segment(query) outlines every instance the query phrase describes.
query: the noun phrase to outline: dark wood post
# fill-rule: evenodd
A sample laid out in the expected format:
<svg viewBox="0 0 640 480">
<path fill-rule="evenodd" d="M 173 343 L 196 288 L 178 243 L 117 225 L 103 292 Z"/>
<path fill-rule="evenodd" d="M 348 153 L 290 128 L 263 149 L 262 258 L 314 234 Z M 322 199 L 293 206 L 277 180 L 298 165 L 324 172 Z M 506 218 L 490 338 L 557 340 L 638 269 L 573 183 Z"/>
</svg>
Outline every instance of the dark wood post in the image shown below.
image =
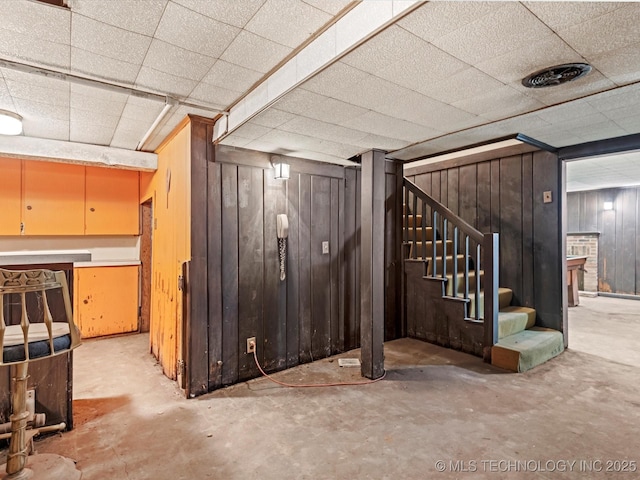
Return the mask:
<svg viewBox="0 0 640 480">
<path fill-rule="evenodd" d="M 385 274 L 384 257 L 385 223 L 385 152 L 374 150 L 362 155 L 361 220 L 361 291 L 360 295 L 361 311 L 361 343 L 362 375 L 371 379 L 380 378 L 384 373 L 384 356 L 383 349 L 384 335 L 385 303 L 384 278 Z"/>
</svg>

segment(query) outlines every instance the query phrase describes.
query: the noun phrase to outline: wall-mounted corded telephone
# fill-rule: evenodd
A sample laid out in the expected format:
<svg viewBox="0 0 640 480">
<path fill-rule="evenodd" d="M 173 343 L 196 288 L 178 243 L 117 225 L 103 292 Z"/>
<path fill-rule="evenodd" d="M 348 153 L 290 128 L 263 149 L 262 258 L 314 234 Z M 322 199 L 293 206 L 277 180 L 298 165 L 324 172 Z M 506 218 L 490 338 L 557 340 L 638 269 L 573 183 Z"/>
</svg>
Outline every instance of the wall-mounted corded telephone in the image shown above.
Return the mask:
<svg viewBox="0 0 640 480">
<path fill-rule="evenodd" d="M 285 268 L 286 256 L 286 239 L 288 236 L 288 232 L 289 228 L 288 223 L 288 218 L 286 214 L 278 214 L 276 220 L 277 233 L 279 254 L 280 270 L 280 279 L 281 281 L 285 280 L 286 276 Z"/>
</svg>

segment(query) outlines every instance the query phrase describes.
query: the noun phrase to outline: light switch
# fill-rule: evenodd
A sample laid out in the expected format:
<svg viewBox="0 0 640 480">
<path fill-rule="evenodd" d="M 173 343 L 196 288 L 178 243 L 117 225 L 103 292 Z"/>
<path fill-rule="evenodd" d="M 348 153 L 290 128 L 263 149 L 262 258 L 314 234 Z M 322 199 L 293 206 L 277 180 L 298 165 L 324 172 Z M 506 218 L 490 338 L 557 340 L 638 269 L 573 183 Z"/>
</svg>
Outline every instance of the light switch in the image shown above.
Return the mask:
<svg viewBox="0 0 640 480">
<path fill-rule="evenodd" d="M 552 192 L 550 191 L 544 191 L 543 194 L 543 203 L 551 203 L 552 201 Z"/>
<path fill-rule="evenodd" d="M 329 254 L 329 242 L 327 241 L 323 241 L 322 244 L 322 254 Z"/>
</svg>

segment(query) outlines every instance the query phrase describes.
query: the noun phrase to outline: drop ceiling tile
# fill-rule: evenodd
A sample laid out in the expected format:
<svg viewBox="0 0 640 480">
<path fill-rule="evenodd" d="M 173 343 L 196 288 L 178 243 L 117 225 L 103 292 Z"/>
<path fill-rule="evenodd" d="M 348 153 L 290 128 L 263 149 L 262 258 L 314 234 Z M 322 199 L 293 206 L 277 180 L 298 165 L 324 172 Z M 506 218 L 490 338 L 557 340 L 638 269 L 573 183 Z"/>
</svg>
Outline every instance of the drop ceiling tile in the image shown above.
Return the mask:
<svg viewBox="0 0 640 480">
<path fill-rule="evenodd" d="M 439 82 L 431 84 L 426 84 L 419 89 L 420 93 L 447 104 L 452 104 L 460 101 L 489 93 L 503 86 L 501 82 L 474 68 L 469 68 L 465 70 Z"/>
<path fill-rule="evenodd" d="M 69 121 L 69 105 L 55 105 L 48 103 L 42 103 L 18 98 L 14 98 L 14 103 L 17 109 L 17 113 L 23 117 L 40 118 L 44 118 L 54 120 Z"/>
<path fill-rule="evenodd" d="M 241 29 L 215 20 L 211 18 L 172 2 L 170 2 L 166 8 L 154 36 L 158 39 L 193 52 L 197 52 L 211 57 L 218 58 L 230 44 Z"/>
<path fill-rule="evenodd" d="M 229 146 L 245 148 L 252 140 L 245 138 L 239 136 L 234 133 L 234 134 L 229 135 L 222 140 L 220 144 Z"/>
<path fill-rule="evenodd" d="M 303 0 L 305 3 L 323 11 L 332 15 L 336 15 L 337 14 L 348 5 L 353 2 L 350 0 Z"/>
<path fill-rule="evenodd" d="M 398 25 L 429 42 L 446 35 L 474 22 L 487 15 L 493 13 L 500 8 L 500 2 L 460 1 L 458 2 L 429 2 L 398 21 Z"/>
<path fill-rule="evenodd" d="M 621 7 L 625 3 L 609 2 L 564 2 L 536 1 L 534 2 L 523 2 L 524 6 L 534 13 L 540 20 L 544 22 L 552 28 L 578 24 L 591 20 Z"/>
<path fill-rule="evenodd" d="M 246 25 L 245 29 L 262 37 L 292 48 L 296 48 L 310 37 L 332 18 L 331 15 L 300 0 L 267 0 L 264 4 Z"/>
<path fill-rule="evenodd" d="M 635 134 L 640 133 L 640 114 L 639 116 L 629 117 L 622 119 L 616 120 L 615 123 L 625 130 L 627 134 Z"/>
<path fill-rule="evenodd" d="M 270 70 L 290 53 L 292 49 L 243 30 L 234 40 L 220 58 L 231 63 L 264 73 Z"/>
<path fill-rule="evenodd" d="M 31 117 L 27 117 L 23 119 L 23 127 L 24 135 L 28 137 L 33 137 L 66 141 L 69 141 L 69 133 L 70 129 L 68 121 L 54 120 L 47 118 L 35 116 Z"/>
<path fill-rule="evenodd" d="M 605 76 L 617 84 L 622 85 L 639 81 L 640 79 L 640 43 L 638 43 L 613 51 L 608 51 L 593 57 L 588 57 L 588 62 Z"/>
<path fill-rule="evenodd" d="M 631 105 L 640 105 L 640 84 L 636 84 L 605 91 L 589 97 L 585 100 L 599 111 L 604 112 L 617 109 L 624 108 Z"/>
<path fill-rule="evenodd" d="M 263 126 L 271 128 L 275 128 L 281 125 L 294 118 L 294 115 L 288 112 L 283 111 L 272 107 L 262 112 L 252 119 L 252 123 Z"/>
<path fill-rule="evenodd" d="M 394 63 L 411 55 L 414 48 L 417 44 L 423 45 L 424 41 L 394 24 L 377 35 L 369 39 L 366 43 L 355 49 L 343 58 L 341 61 L 360 70 L 375 74 L 379 70 L 390 64 Z"/>
<path fill-rule="evenodd" d="M 518 92 L 509 86 L 503 85 L 482 95 L 480 94 L 452 104 L 455 107 L 473 114 L 478 115 L 488 120 L 500 120 L 509 117 L 534 111 L 546 107 L 542 103 Z"/>
<path fill-rule="evenodd" d="M 608 110 L 603 113 L 607 118 L 616 121 L 635 116 L 639 114 L 640 110 L 639 105 L 633 104 L 628 106 L 613 110 Z"/>
<path fill-rule="evenodd" d="M 339 124 L 350 119 L 364 114 L 367 110 L 344 102 L 300 89 L 291 92 L 274 104 L 275 108 L 287 112 L 321 120 L 326 122 Z"/>
<path fill-rule="evenodd" d="M 640 4 L 632 2 L 605 14 L 588 21 L 563 27 L 557 29 L 558 34 L 573 48 L 580 54 L 586 57 L 594 56 L 607 51 L 616 50 L 635 44 L 640 43 L 640 30 L 637 26 L 640 22 Z"/>
<path fill-rule="evenodd" d="M 169 74 L 150 68 L 143 66 L 140 71 L 135 82 L 136 86 L 154 91 L 162 94 L 180 97 L 187 97 L 192 90 L 194 89 L 198 82 Z"/>
<path fill-rule="evenodd" d="M 38 39 L 43 42 L 50 42 L 69 46 L 70 38 L 70 28 L 71 14 L 68 9 L 56 8 L 52 6 L 37 2 L 12 0 L 0 2 L 0 15 L 3 29 L 23 34 L 27 38 Z"/>
<path fill-rule="evenodd" d="M 519 48 L 476 64 L 478 69 L 505 83 L 512 83 L 519 82 L 524 78 L 532 73 L 558 64 L 584 62 L 584 58 L 578 54 L 556 35 L 544 37 L 538 41 L 525 44 Z"/>
<path fill-rule="evenodd" d="M 446 53 L 430 44 L 418 39 L 419 42 L 410 56 L 383 66 L 375 74 L 394 83 L 419 92 L 424 92 L 430 84 L 446 79 L 469 68 L 467 64 Z"/>
<path fill-rule="evenodd" d="M 244 27 L 251 18 L 255 15 L 258 10 L 265 2 L 265 0 L 244 0 L 240 1 L 234 0 L 173 0 L 174 2 L 190 9 L 194 11 L 224 23 L 238 27 Z"/>
<path fill-rule="evenodd" d="M 234 135 L 244 138 L 250 141 L 262 137 L 268 133 L 273 129 L 249 122 L 247 122 L 234 132 Z"/>
<path fill-rule="evenodd" d="M 29 86 L 40 87 L 44 89 L 58 90 L 61 91 L 68 92 L 70 87 L 68 83 L 53 77 L 41 75 L 36 75 L 9 68 L 0 68 L 0 71 L 7 85 L 11 82 L 18 84 L 23 84 Z"/>
<path fill-rule="evenodd" d="M 130 121 L 131 122 L 149 126 L 153 123 L 164 107 L 163 103 L 142 98 L 131 95 L 127 100 L 126 104 L 122 112 L 120 122 Z"/>
<path fill-rule="evenodd" d="M 102 127 L 107 130 L 113 132 L 117 126 L 120 118 L 119 116 L 105 114 L 100 112 L 96 112 L 80 109 L 70 108 L 70 119 L 72 127 L 77 124 L 84 124 L 96 127 Z"/>
<path fill-rule="evenodd" d="M 160 40 L 154 39 L 151 44 L 144 60 L 143 66 L 151 68 L 177 77 L 186 78 L 191 80 L 200 81 L 204 76 L 208 72 L 215 62 L 214 58 L 196 53 L 167 43 Z"/>
<path fill-rule="evenodd" d="M 370 78 L 370 75 L 360 70 L 342 62 L 336 62 L 307 81 L 300 88 L 323 95 L 341 99 L 347 98 L 345 91 L 353 89 L 357 90 L 359 85 Z"/>
<path fill-rule="evenodd" d="M 168 0 L 129 0 L 107 1 L 83 0 L 66 0 L 71 10 L 76 14 L 106 23 L 119 28 L 151 37 L 155 32 L 167 4 Z"/>
<path fill-rule="evenodd" d="M 127 84 L 133 84 L 140 70 L 140 65 L 110 58 L 77 48 L 71 47 L 71 71 L 92 77 Z"/>
<path fill-rule="evenodd" d="M 546 37 L 553 35 L 552 31 L 520 4 L 515 2 L 500 3 L 500 8 L 492 13 L 482 16 L 476 21 L 468 24 L 446 35 L 433 40 L 433 44 L 454 56 L 472 65 L 520 48 L 530 43 L 533 37 L 539 42 Z"/>
<path fill-rule="evenodd" d="M 601 123 L 588 125 L 577 128 L 569 129 L 569 131 L 573 132 L 578 136 L 585 139 L 587 142 L 613 138 L 626 135 L 627 131 L 622 127 L 611 121 L 606 121 Z"/>
<path fill-rule="evenodd" d="M 109 145 L 109 146 L 115 148 L 121 148 L 131 150 L 135 150 L 139 142 L 143 135 L 138 136 L 137 133 L 124 130 L 117 128 Z"/>
<path fill-rule="evenodd" d="M 575 81 L 558 86 L 537 89 L 524 87 L 520 82 L 515 82 L 510 85 L 518 91 L 538 100 L 547 105 L 553 105 L 607 90 L 615 87 L 616 85 L 597 71 L 592 71 L 588 75 Z"/>
<path fill-rule="evenodd" d="M 114 130 L 112 129 L 106 129 L 102 126 L 83 123 L 70 122 L 70 141 L 75 142 L 97 145 L 109 145 L 113 136 Z"/>
<path fill-rule="evenodd" d="M 359 140 L 352 142 L 354 144 L 361 147 L 366 150 L 374 149 L 378 149 L 386 151 L 391 151 L 406 147 L 410 142 L 393 138 L 373 134 L 369 134 Z"/>
<path fill-rule="evenodd" d="M 129 95 L 90 87 L 76 84 L 70 84 L 70 105 L 72 109 L 82 110 L 119 117 L 122 113 L 127 101 Z"/>
<path fill-rule="evenodd" d="M 192 103 L 201 104 L 203 103 L 220 110 L 224 110 L 238 99 L 239 95 L 237 92 L 226 89 L 222 87 L 210 85 L 203 82 L 200 82 L 189 95 L 188 100 Z"/>
<path fill-rule="evenodd" d="M 278 127 L 278 130 L 302 134 L 313 137 L 314 136 L 323 139 L 339 143 L 358 144 L 357 142 L 367 136 L 368 133 L 304 117 L 296 117 L 288 122 Z"/>
<path fill-rule="evenodd" d="M 263 77 L 262 73 L 221 60 L 217 60 L 206 75 L 202 79 L 203 82 L 213 85 L 223 87 L 241 93 L 245 92 Z"/>
<path fill-rule="evenodd" d="M 76 14 L 72 14 L 71 45 L 100 55 L 130 63 L 142 63 L 151 42 L 151 38 L 146 36 L 131 32 Z"/>
<path fill-rule="evenodd" d="M 346 13 L 335 25 L 336 45 L 336 51 L 339 55 L 351 48 L 371 32 L 379 29 L 379 26 L 393 19 L 393 2 L 362 2 L 359 6 L 359 8 L 355 8 Z"/>
<path fill-rule="evenodd" d="M 585 118 L 585 117 L 590 118 L 599 114 L 597 109 L 592 106 L 586 99 L 582 99 L 546 108 L 535 113 L 538 116 L 551 124 L 553 123 L 558 124 L 566 122 L 571 122 L 576 119 Z M 594 122 L 603 121 L 604 117 L 600 116 L 598 121 Z"/>
<path fill-rule="evenodd" d="M 393 117 L 389 116 L 373 111 L 369 111 L 358 117 L 346 121 L 341 125 L 351 128 L 381 136 L 386 136 L 408 141 L 412 143 L 442 135 L 443 132 Z"/>
<path fill-rule="evenodd" d="M 17 100 L 18 99 L 28 102 L 35 102 L 59 106 L 69 106 L 69 88 L 68 84 L 54 80 L 47 79 L 44 77 L 33 83 L 20 82 L 7 78 L 5 81 L 8 89 L 12 97 Z M 43 79 L 48 81 L 42 82 Z"/>
<path fill-rule="evenodd" d="M 40 65 L 55 67 L 65 69 L 69 68 L 70 59 L 69 48 L 69 44 L 56 43 L 2 28 L 0 28 L 0 54 L 3 58 L 20 62 L 36 63 Z M 3 5 L 10 3 L 4 1 Z"/>
</svg>

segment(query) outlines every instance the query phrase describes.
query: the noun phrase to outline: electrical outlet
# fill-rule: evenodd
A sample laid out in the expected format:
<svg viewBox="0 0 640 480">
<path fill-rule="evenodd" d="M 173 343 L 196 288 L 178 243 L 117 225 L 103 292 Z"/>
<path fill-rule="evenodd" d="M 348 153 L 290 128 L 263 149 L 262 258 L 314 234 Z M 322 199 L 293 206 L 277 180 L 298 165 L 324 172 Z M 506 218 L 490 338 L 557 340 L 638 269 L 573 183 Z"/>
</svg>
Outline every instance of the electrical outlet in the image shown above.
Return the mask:
<svg viewBox="0 0 640 480">
<path fill-rule="evenodd" d="M 322 244 L 322 254 L 329 254 L 329 242 L 327 241 L 323 241 Z"/>
<path fill-rule="evenodd" d="M 552 192 L 550 191 L 544 191 L 543 194 L 543 203 L 552 203 Z"/>
<path fill-rule="evenodd" d="M 251 354 L 254 353 L 256 344 L 256 337 L 248 337 L 246 341 L 246 350 L 247 354 Z"/>
</svg>

